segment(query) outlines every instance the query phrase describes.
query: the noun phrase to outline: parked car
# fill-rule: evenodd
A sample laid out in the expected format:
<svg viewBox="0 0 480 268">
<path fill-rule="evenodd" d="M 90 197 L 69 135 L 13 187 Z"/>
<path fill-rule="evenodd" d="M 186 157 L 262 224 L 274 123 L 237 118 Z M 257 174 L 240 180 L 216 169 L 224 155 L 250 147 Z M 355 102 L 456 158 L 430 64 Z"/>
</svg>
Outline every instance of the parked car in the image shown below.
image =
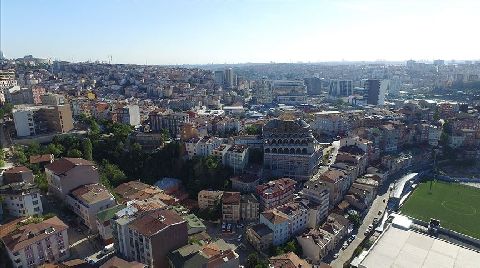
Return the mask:
<svg viewBox="0 0 480 268">
<path fill-rule="evenodd" d="M 333 255 L 333 258 L 336 259 L 339 257 L 339 254 L 337 253 Z"/>
</svg>

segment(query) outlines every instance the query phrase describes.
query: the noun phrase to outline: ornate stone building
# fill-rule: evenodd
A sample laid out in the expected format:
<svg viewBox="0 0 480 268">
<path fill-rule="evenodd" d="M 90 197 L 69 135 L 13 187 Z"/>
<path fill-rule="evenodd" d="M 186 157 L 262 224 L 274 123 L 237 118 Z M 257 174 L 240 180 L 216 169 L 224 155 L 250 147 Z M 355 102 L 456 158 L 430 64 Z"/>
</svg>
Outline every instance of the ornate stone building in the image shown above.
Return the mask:
<svg viewBox="0 0 480 268">
<path fill-rule="evenodd" d="M 322 154 L 321 146 L 313 136 L 307 123 L 302 120 L 287 120 L 273 119 L 266 124 L 263 128 L 264 156 L 264 166 L 266 173 L 273 177 L 289 177 L 298 180 L 308 180 L 314 175 L 318 168 Z"/>
</svg>

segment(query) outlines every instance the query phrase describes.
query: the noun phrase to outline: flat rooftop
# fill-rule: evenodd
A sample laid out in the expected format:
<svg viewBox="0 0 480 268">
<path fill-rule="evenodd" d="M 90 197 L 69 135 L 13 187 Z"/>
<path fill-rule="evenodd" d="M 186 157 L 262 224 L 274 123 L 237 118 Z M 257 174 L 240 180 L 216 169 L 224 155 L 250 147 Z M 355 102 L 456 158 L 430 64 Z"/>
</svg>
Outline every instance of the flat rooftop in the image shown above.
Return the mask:
<svg viewBox="0 0 480 268">
<path fill-rule="evenodd" d="M 392 225 L 383 234 L 361 262 L 358 267 L 362 268 L 385 267 L 404 267 L 408 268 L 419 267 L 431 268 L 444 267 L 463 267 L 478 267 L 480 260 L 480 252 L 465 248 L 458 245 L 410 230 L 406 230 L 398 228 Z"/>
</svg>

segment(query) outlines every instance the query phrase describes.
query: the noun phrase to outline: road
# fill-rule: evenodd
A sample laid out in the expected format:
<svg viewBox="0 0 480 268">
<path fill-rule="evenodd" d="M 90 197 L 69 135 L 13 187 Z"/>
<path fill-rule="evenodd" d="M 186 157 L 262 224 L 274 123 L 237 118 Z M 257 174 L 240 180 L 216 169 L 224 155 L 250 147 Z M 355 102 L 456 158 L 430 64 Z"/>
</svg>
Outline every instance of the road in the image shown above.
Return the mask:
<svg viewBox="0 0 480 268">
<path fill-rule="evenodd" d="M 352 257 L 355 250 L 361 243 L 365 238 L 365 232 L 371 223 L 372 225 L 374 218 L 382 219 L 380 218 L 384 216 L 377 213 L 380 211 L 384 212 L 386 208 L 389 196 L 389 190 L 387 190 L 382 194 L 377 196 L 377 197 L 373 202 L 366 216 L 365 216 L 361 225 L 358 229 L 358 232 L 356 237 L 345 250 L 340 250 L 338 258 L 332 261 L 331 266 L 334 267 L 343 267 L 344 263 L 348 261 Z M 385 202 L 382 201 L 385 199 Z"/>
</svg>

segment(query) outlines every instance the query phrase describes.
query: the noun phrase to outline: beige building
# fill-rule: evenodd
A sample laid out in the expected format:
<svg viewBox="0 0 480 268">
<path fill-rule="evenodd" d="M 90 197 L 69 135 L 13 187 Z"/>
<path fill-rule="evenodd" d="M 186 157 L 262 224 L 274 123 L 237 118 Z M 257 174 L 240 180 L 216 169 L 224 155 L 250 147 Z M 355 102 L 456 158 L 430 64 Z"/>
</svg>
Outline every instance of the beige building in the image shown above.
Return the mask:
<svg viewBox="0 0 480 268">
<path fill-rule="evenodd" d="M 224 222 L 235 222 L 240 220 L 240 210 L 241 196 L 239 192 L 224 192 L 222 198 L 222 218 Z"/>
<path fill-rule="evenodd" d="M 93 162 L 80 158 L 60 158 L 45 167 L 46 178 L 49 186 L 49 191 L 61 199 L 64 200 L 67 195 L 74 189 L 80 186 L 87 184 L 99 183 L 99 176 L 98 169 Z"/>
<path fill-rule="evenodd" d="M 0 229 L 0 238 L 4 244 L 9 257 L 12 262 L 14 268 L 31 267 L 36 267 L 46 263 L 56 263 L 64 260 L 69 257 L 69 243 L 67 231 L 69 227 L 57 217 L 53 217 L 39 222 L 29 222 L 27 218 L 18 218 L 3 225 Z"/>
<path fill-rule="evenodd" d="M 273 232 L 269 227 L 264 224 L 257 224 L 247 228 L 246 233 L 246 237 L 249 242 L 256 250 L 265 252 L 269 250 L 273 243 Z"/>
<path fill-rule="evenodd" d="M 259 202 L 257 198 L 254 194 L 243 194 L 245 195 L 241 195 L 240 206 L 241 213 L 240 211 L 241 220 L 246 221 L 258 221 L 259 217 Z"/>
<path fill-rule="evenodd" d="M 83 223 L 93 231 L 97 231 L 96 216 L 98 212 L 117 205 L 113 196 L 103 185 L 99 184 L 86 184 L 88 185 L 83 185 L 73 190 L 67 195 L 66 200 L 67 203 L 74 213 L 78 215 L 82 219 Z"/>
<path fill-rule="evenodd" d="M 200 209 L 215 209 L 216 206 L 220 204 L 222 199 L 223 191 L 217 191 L 201 190 L 198 194 L 198 205 Z"/>
<path fill-rule="evenodd" d="M 303 257 L 315 264 L 320 264 L 321 260 L 334 248 L 335 244 L 333 235 L 326 231 L 322 229 L 310 229 L 309 231 L 302 234 L 296 238 L 298 242 L 302 249 Z"/>
</svg>

